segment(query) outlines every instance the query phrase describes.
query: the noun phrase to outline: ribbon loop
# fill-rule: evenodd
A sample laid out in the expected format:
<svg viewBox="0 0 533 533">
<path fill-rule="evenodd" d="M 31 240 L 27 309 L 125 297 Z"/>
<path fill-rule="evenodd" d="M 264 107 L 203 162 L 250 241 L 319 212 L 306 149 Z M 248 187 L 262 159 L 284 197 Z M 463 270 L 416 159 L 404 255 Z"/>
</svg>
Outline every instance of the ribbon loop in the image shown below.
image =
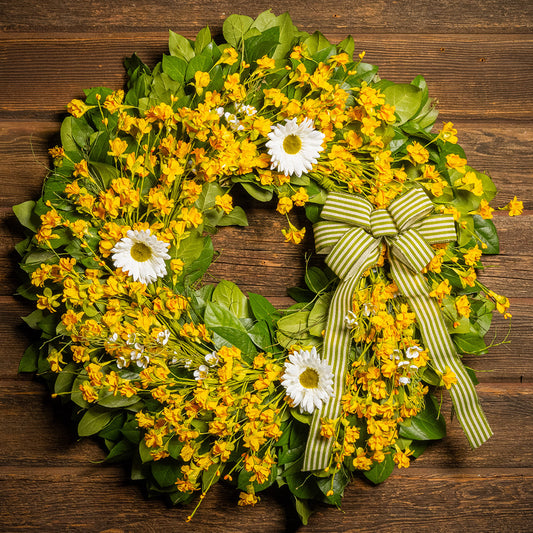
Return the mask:
<svg viewBox="0 0 533 533">
<path fill-rule="evenodd" d="M 354 291 L 363 272 L 377 263 L 383 241 L 388 244 L 391 275 L 415 312 L 424 343 L 437 369 L 443 373 L 448 366 L 456 375 L 459 381 L 450 392 L 460 422 L 472 446 L 480 446 L 492 433 L 479 404 L 474 386 L 455 351 L 437 303 L 429 297 L 427 283 L 420 272 L 436 254 L 430 244 L 456 240 L 455 224 L 452 215 L 431 215 L 434 205 L 422 189 L 412 188 L 392 202 L 387 209 L 375 209 L 365 198 L 341 192 L 329 193 L 321 215 L 323 220 L 314 225 L 317 253 L 327 253 L 326 263 L 342 281 L 333 295 L 324 341 L 323 356 L 332 368 L 334 375 L 334 395 L 324 407 L 314 413 L 305 452 L 303 470 L 323 470 L 330 462 L 332 441 L 320 436 L 322 418 L 336 419 L 340 415 L 343 390 L 352 338 L 343 318 L 351 308 Z"/>
</svg>

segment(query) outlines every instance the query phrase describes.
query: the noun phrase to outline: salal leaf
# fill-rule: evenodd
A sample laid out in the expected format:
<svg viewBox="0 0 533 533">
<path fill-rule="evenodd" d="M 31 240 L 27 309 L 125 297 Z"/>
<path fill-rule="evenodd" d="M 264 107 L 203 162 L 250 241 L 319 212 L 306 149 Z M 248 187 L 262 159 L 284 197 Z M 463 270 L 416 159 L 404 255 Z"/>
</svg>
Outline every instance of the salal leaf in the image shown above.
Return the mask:
<svg viewBox="0 0 533 533">
<path fill-rule="evenodd" d="M 234 47 L 238 47 L 239 44 L 248 30 L 255 21 L 250 17 L 242 15 L 232 14 L 223 22 L 223 36 L 228 43 Z"/>
<path fill-rule="evenodd" d="M 227 280 L 223 280 L 215 288 L 212 295 L 212 301 L 225 307 L 230 311 L 238 318 L 250 318 L 247 298 L 236 284 Z"/>
<path fill-rule="evenodd" d="M 418 440 L 435 440 L 443 438 L 446 434 L 446 426 L 444 418 L 437 410 L 431 398 L 427 398 L 424 410 L 400 425 L 400 435 L 406 438 Z"/>
<path fill-rule="evenodd" d="M 395 111 L 399 118 L 399 120 L 395 125 L 401 125 L 417 114 L 423 102 L 423 90 L 410 84 L 396 84 L 386 87 L 383 91 L 386 98 L 386 103 L 395 107 Z"/>
<path fill-rule="evenodd" d="M 78 425 L 78 432 L 79 436 L 88 436 L 96 434 L 110 422 L 113 416 L 111 411 L 98 406 L 93 406 L 87 410 Z"/>
</svg>

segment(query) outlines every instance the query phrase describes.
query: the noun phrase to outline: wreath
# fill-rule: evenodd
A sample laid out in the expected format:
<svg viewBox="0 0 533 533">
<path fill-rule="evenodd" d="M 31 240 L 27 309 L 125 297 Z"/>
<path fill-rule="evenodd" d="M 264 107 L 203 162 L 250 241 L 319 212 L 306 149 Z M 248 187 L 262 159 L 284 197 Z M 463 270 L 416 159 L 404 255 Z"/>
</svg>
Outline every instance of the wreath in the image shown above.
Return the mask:
<svg viewBox="0 0 533 533">
<path fill-rule="evenodd" d="M 50 149 L 54 164 L 39 199 L 13 208 L 29 235 L 16 247 L 22 258 L 20 268 L 30 277 L 17 292 L 37 304 L 25 321 L 41 335 L 24 353 L 19 370 L 35 372 L 47 381 L 54 396 L 71 405 L 79 436 L 99 436 L 108 453 L 107 460 L 128 462 L 133 480 L 144 480 L 150 493 L 163 494 L 174 504 L 201 501 L 211 486 L 222 479 L 240 490 L 238 505 L 255 505 L 261 491 L 275 484 L 288 487 L 304 524 L 317 500 L 340 506 L 343 489 L 356 474 L 382 483 L 396 467 L 405 468 L 430 442 L 446 435 L 437 387 L 448 389 L 458 418 L 472 447 L 480 446 L 492 433 L 475 393 L 475 373 L 461 363 L 461 354 L 482 354 L 494 309 L 510 318 L 508 299 L 489 290 L 475 277 L 482 254 L 498 254 L 498 240 L 489 203 L 497 192 L 489 176 L 469 167 L 451 122 L 432 132 L 438 114 L 422 76 L 404 85 L 378 78 L 377 68 L 354 57 L 355 43 L 351 36 L 334 46 L 319 32 L 310 35 L 295 28 L 289 16 L 264 12 L 257 19 L 231 14 L 223 24 L 223 42 L 217 45 L 206 26 L 193 41 L 170 31 L 169 54 L 151 70 L 135 55 L 125 61 L 128 78 L 126 91 L 101 87 L 85 90 L 85 100 L 72 100 L 61 128 L 61 145 Z M 288 243 L 300 244 L 307 228 L 294 225 L 288 212 L 302 207 L 313 228 L 317 252 L 326 258 L 306 267 L 305 287 L 288 290 L 297 303 L 281 311 L 260 294 L 245 294 L 231 281 L 207 284 L 205 274 L 215 257 L 211 235 L 224 225 L 247 225 L 245 210 L 232 202 L 236 188 L 260 202 L 277 198 L 277 211 L 288 219 L 283 234 Z M 523 209 L 516 197 L 505 208 L 512 217 Z"/>
</svg>

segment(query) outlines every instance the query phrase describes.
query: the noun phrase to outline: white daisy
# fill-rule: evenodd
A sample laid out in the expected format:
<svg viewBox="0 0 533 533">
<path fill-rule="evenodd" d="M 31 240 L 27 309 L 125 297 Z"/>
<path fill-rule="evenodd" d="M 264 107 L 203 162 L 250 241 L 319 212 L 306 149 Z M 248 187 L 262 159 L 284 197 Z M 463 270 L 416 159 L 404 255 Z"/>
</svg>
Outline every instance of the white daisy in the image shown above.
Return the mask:
<svg viewBox="0 0 533 533">
<path fill-rule="evenodd" d="M 320 408 L 334 393 L 333 388 L 333 374 L 330 365 L 320 359 L 315 347 L 310 350 L 300 350 L 292 353 L 289 357 L 289 361 L 285 361 L 285 371 L 282 377 L 282 384 L 286 391 L 287 395 L 291 398 L 293 407 L 299 406 L 301 412 L 311 413 L 316 409 Z"/>
<path fill-rule="evenodd" d="M 297 118 L 286 120 L 284 125 L 279 124 L 272 126 L 271 132 L 268 135 L 269 140 L 266 144 L 270 156 L 272 161 L 271 168 L 276 169 L 286 175 L 295 175 L 299 177 L 305 172 L 310 171 L 314 163 L 316 163 L 320 153 L 323 149 L 322 145 L 325 135 L 321 132 L 314 129 L 312 120 L 308 118 L 304 119 L 300 124 L 297 124 Z"/>
<path fill-rule="evenodd" d="M 170 258 L 167 252 L 169 244 L 159 240 L 148 230 L 129 230 L 124 238 L 120 239 L 112 249 L 113 254 L 112 259 L 115 267 L 119 267 L 133 277 L 134 281 L 139 281 L 148 285 L 160 277 L 166 276 L 166 269 L 165 260 Z"/>
</svg>

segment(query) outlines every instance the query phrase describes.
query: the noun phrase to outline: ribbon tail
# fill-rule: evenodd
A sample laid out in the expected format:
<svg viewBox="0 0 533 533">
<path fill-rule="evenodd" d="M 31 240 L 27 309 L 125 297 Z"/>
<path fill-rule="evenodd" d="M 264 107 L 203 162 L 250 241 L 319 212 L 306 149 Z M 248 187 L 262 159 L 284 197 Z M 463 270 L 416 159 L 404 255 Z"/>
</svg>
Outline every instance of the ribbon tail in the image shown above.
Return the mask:
<svg viewBox="0 0 533 533">
<path fill-rule="evenodd" d="M 379 246 L 370 251 L 356 273 L 351 277 L 342 281 L 335 291 L 330 306 L 328 322 L 324 339 L 323 357 L 331 367 L 334 375 L 334 395 L 321 409 L 314 412 L 306 447 L 302 471 L 320 470 L 326 468 L 330 462 L 333 439 L 327 439 L 321 436 L 321 418 L 337 419 L 341 411 L 341 400 L 344 390 L 345 376 L 347 372 L 350 348 L 352 341 L 350 329 L 345 325 L 344 318 L 348 311 L 352 309 L 352 299 L 361 275 L 366 270 L 375 264 L 379 260 L 381 250 Z"/>
<path fill-rule="evenodd" d="M 459 421 L 470 444 L 473 448 L 477 448 L 487 440 L 492 435 L 492 431 L 483 412 L 473 383 L 458 355 L 446 327 L 443 316 L 437 303 L 429 297 L 425 280 L 421 274 L 414 274 L 399 261 L 392 259 L 391 263 L 392 273 L 401 293 L 406 296 L 415 314 L 426 347 L 436 368 L 444 374 L 446 367 L 453 371 L 457 378 L 457 383 L 452 386 L 449 392 Z"/>
</svg>

